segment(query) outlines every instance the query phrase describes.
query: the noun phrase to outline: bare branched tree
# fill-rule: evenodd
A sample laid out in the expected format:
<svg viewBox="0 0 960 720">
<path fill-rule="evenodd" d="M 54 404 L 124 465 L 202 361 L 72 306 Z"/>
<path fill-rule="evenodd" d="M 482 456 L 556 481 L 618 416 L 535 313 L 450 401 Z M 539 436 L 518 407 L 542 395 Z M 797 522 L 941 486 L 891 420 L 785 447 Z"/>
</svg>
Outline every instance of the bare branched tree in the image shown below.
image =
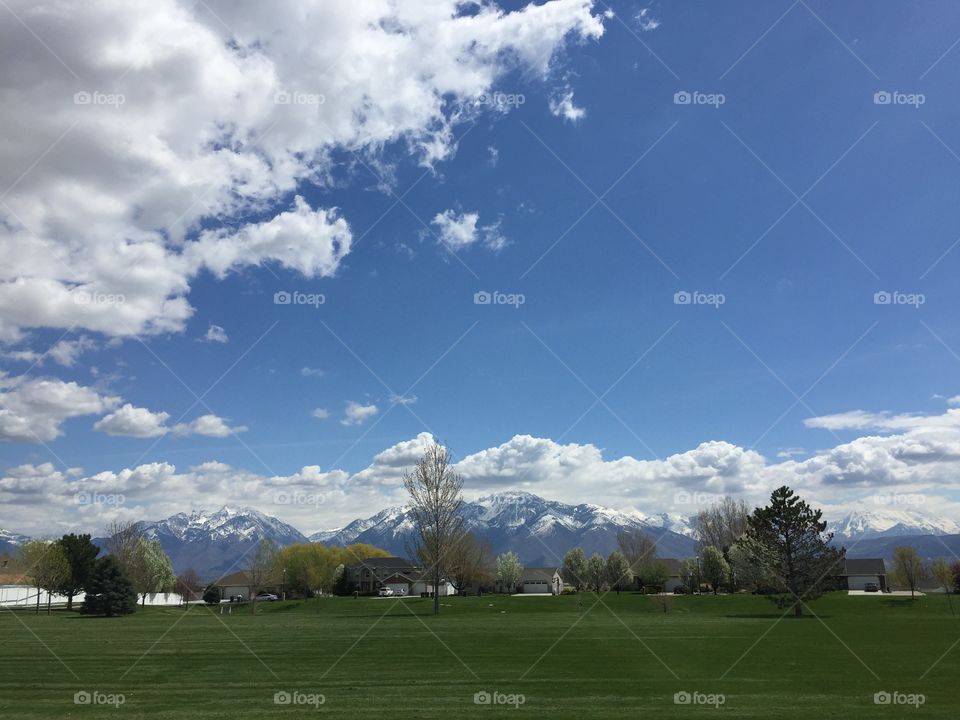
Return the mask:
<svg viewBox="0 0 960 720">
<path fill-rule="evenodd" d="M 645 567 L 656 558 L 656 547 L 655 543 L 648 534 L 639 529 L 635 528 L 617 533 L 618 548 L 627 560 L 632 575 L 642 576 Z"/>
<path fill-rule="evenodd" d="M 726 556 L 729 550 L 747 530 L 749 517 L 751 512 L 746 503 L 728 496 L 721 501 L 699 512 L 694 523 L 697 539 L 701 548 L 712 546 L 718 549 Z"/>
<path fill-rule="evenodd" d="M 277 571 L 277 555 L 278 551 L 276 543 L 268 538 L 263 538 L 259 541 L 247 568 L 248 580 L 250 587 L 252 613 L 256 614 L 256 596 L 265 588 L 275 582 Z"/>
<path fill-rule="evenodd" d="M 403 481 L 410 498 L 412 514 L 417 531 L 415 553 L 432 574 L 434 594 L 434 614 L 439 614 L 439 589 L 441 580 L 445 574 L 446 554 L 462 535 L 463 520 L 461 516 L 463 477 L 451 470 L 448 450 L 435 442 L 430 446 L 412 471 L 405 473 Z"/>
<path fill-rule="evenodd" d="M 121 520 L 114 520 L 107 525 L 105 532 L 107 539 L 107 553 L 114 556 L 125 572 L 130 573 L 138 547 L 143 536 L 143 530 L 142 523 L 133 521 Z"/>
</svg>

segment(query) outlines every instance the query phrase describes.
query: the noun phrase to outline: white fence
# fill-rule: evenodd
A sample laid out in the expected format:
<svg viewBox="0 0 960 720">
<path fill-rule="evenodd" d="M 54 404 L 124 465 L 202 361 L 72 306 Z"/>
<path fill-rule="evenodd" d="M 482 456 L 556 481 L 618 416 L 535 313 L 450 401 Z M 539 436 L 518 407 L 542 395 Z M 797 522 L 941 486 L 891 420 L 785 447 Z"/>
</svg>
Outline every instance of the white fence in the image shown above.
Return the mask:
<svg viewBox="0 0 960 720">
<path fill-rule="evenodd" d="M 18 585 L 0 585 L 0 607 L 31 607 L 36 605 L 38 590 L 32 586 Z M 175 593 L 153 593 L 146 596 L 145 605 L 152 606 L 174 606 L 182 604 L 182 597 Z M 50 599 L 53 605 L 67 604 L 67 597 L 63 595 L 53 594 Z M 47 591 L 39 590 L 41 607 L 46 607 L 48 596 Z M 73 598 L 75 605 L 83 602 L 83 592 Z M 143 598 L 138 596 L 138 604 L 143 602 Z"/>
</svg>

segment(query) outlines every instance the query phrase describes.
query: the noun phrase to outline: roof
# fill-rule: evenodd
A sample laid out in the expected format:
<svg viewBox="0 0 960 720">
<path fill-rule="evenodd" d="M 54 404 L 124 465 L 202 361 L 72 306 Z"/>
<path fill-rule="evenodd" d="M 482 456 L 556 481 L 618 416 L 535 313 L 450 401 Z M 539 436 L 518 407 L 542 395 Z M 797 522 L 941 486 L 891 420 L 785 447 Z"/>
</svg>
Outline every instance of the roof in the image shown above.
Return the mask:
<svg viewBox="0 0 960 720">
<path fill-rule="evenodd" d="M 885 575 L 886 573 L 883 559 L 877 558 L 872 558 L 868 559 L 845 559 L 845 570 L 844 574 L 848 576 L 853 575 Z"/>
<path fill-rule="evenodd" d="M 521 583 L 551 583 L 560 569 L 556 567 L 532 567 L 530 568 L 524 568 L 521 575 Z"/>
<path fill-rule="evenodd" d="M 375 568 L 383 568 L 387 569 L 392 568 L 399 568 L 407 569 L 416 567 L 416 565 L 410 561 L 399 557 L 374 557 L 360 560 L 358 563 L 348 566 L 348 570 L 356 570 L 362 567 L 370 569 Z"/>
<path fill-rule="evenodd" d="M 412 578 L 402 573 L 396 573 L 381 581 L 385 584 L 406 583 L 415 582 Z"/>
<path fill-rule="evenodd" d="M 249 574 L 245 571 L 239 571 L 224 576 L 216 580 L 212 585 L 221 587 L 230 586 L 247 586 L 251 585 Z"/>
</svg>

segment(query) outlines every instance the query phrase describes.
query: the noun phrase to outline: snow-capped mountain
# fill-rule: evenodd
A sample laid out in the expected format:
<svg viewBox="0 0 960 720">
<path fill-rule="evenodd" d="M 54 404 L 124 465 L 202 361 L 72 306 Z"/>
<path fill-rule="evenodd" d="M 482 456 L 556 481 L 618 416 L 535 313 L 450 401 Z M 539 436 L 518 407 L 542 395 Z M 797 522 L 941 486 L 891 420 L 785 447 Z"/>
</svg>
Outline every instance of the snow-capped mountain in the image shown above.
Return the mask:
<svg viewBox="0 0 960 720">
<path fill-rule="evenodd" d="M 290 525 L 250 507 L 225 506 L 215 511 L 196 510 L 190 513 L 179 513 L 162 520 L 144 523 L 143 529 L 146 537 L 158 540 L 164 550 L 170 557 L 175 571 L 179 573 L 188 568 L 194 569 L 203 578 L 212 579 L 221 575 L 242 570 L 246 567 L 245 557 L 254 544 L 263 538 L 270 538 L 280 546 L 307 541 L 306 537 Z M 106 539 L 98 538 L 93 541 L 105 548 Z"/>
<path fill-rule="evenodd" d="M 0 528 L 0 553 L 13 554 L 19 546 L 31 539 L 28 536 L 5 530 Z"/>
<path fill-rule="evenodd" d="M 827 530 L 833 532 L 836 540 L 847 540 L 885 537 L 960 534 L 960 524 L 948 519 L 935 517 L 913 510 L 894 510 L 882 509 L 866 511 L 853 511 L 836 520 L 828 522 Z"/>
<path fill-rule="evenodd" d="M 527 564 L 557 565 L 566 551 L 579 545 L 589 554 L 596 552 L 607 553 L 616 547 L 616 534 L 622 530 L 635 528 L 645 530 L 657 541 L 661 556 L 686 557 L 693 553 L 694 546 L 688 521 L 678 516 L 664 514 L 647 516 L 635 510 L 618 511 L 591 504 L 570 505 L 545 499 L 527 492 L 514 491 L 493 494 L 465 504 L 462 512 L 469 528 L 490 543 L 495 554 L 512 549 Z M 407 507 L 394 507 L 366 519 L 356 520 L 343 528 L 313 534 L 310 539 L 316 542 L 344 544 L 359 542 L 369 543 L 400 555 L 404 555 L 415 527 Z"/>
</svg>

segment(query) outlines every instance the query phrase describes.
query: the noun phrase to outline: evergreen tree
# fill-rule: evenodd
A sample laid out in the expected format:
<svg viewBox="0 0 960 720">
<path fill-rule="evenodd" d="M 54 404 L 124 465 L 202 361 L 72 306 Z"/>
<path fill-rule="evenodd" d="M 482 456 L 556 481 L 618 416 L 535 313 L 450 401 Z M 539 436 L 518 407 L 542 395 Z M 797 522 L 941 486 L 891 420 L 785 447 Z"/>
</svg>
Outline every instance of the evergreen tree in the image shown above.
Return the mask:
<svg viewBox="0 0 960 720">
<path fill-rule="evenodd" d="M 135 613 L 137 602 L 137 594 L 131 582 L 113 556 L 109 555 L 97 560 L 87 584 L 85 598 L 81 610 L 81 614 L 114 616 Z"/>
<path fill-rule="evenodd" d="M 77 535 L 72 533 L 63 535 L 59 542 L 68 563 L 70 572 L 58 589 L 59 593 L 67 596 L 67 610 L 72 610 L 74 596 L 84 590 L 94 567 L 100 548 L 92 543 L 90 534 Z"/>
</svg>

